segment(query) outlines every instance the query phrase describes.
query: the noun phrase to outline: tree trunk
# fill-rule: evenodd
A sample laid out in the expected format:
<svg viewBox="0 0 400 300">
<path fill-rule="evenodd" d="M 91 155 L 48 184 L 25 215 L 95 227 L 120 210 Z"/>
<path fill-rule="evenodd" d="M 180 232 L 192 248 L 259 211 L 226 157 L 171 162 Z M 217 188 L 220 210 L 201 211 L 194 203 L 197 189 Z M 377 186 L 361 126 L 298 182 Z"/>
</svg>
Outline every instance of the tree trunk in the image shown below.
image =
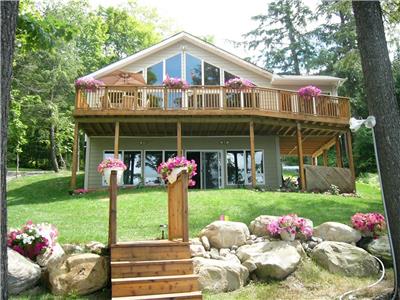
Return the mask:
<svg viewBox="0 0 400 300">
<path fill-rule="evenodd" d="M 65 169 L 66 167 L 66 163 L 61 153 L 59 153 L 59 160 L 61 167 L 61 169 Z"/>
<path fill-rule="evenodd" d="M 59 172 L 59 168 L 57 160 L 57 155 L 55 137 L 55 128 L 53 124 L 51 124 L 50 127 L 50 156 L 53 169 L 55 172 Z"/>
<path fill-rule="evenodd" d="M 0 300 L 8 300 L 7 275 L 7 219 L 6 179 L 7 169 L 6 165 L 7 143 L 8 117 L 12 72 L 12 66 L 15 38 L 16 22 L 18 14 L 18 1 L 0 1 L 1 9 L 1 89 L 0 122 L 0 209 L 0 291 Z"/>
<path fill-rule="evenodd" d="M 400 114 L 395 95 L 394 83 L 384 30 L 382 19 L 382 13 L 379 1 L 353 1 L 352 4 L 356 22 L 358 43 L 361 56 L 369 114 L 376 116 L 376 124 L 375 131 L 382 184 L 382 188 L 387 215 L 386 216 L 392 239 L 395 263 L 395 268 L 400 272 L 400 227 L 398 223 L 400 219 L 400 195 L 399 190 L 400 182 L 400 178 L 398 173 L 400 169 Z M 397 292 L 396 299 L 400 299 L 399 290 L 400 278 L 397 272 L 396 282 Z"/>
<path fill-rule="evenodd" d="M 19 153 L 17 150 L 16 157 L 16 178 L 18 177 L 19 169 Z"/>
</svg>

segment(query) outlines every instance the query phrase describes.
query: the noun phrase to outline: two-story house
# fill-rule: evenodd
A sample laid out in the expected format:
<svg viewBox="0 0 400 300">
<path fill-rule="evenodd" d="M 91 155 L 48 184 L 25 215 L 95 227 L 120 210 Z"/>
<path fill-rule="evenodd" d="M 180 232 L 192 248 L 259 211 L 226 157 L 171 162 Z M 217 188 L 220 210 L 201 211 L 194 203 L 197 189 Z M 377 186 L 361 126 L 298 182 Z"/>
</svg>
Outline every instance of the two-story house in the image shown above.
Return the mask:
<svg viewBox="0 0 400 300">
<path fill-rule="evenodd" d="M 347 161 L 354 181 L 354 171 L 348 122 L 350 117 L 349 98 L 337 97 L 337 89 L 344 79 L 328 76 L 290 76 L 274 74 L 183 31 L 147 49 L 105 67 L 87 76 L 102 80 L 106 85 L 94 91 L 77 89 L 74 117 L 75 121 L 75 137 L 71 186 L 76 186 L 78 131 L 82 130 L 86 136 L 85 173 L 84 187 L 90 189 L 101 188 L 104 184 L 102 177 L 96 170 L 97 166 L 104 157 L 113 156 L 121 158 L 128 167 L 124 174 L 124 185 L 135 185 L 142 183 L 148 187 L 161 184 L 156 168 L 163 161 L 174 155 L 183 155 L 196 161 L 199 166 L 196 188 L 220 188 L 241 185 L 265 186 L 269 188 L 277 188 L 281 185 L 282 175 L 281 157 L 288 155 L 299 156 L 299 174 L 303 188 L 307 185 L 304 171 L 304 156 L 310 156 L 314 164 L 318 155 L 323 155 L 327 164 L 327 150 L 336 144 L 337 166 L 343 167 L 342 153 L 346 152 Z M 296 91 L 301 87 L 311 84 L 321 88 L 322 94 L 310 100 L 299 96 Z M 170 89 L 162 85 L 163 79 L 167 76 L 185 79 L 190 86 L 185 89 Z M 235 77 L 245 78 L 253 83 L 254 87 L 239 90 L 226 87 L 224 82 Z"/>
</svg>

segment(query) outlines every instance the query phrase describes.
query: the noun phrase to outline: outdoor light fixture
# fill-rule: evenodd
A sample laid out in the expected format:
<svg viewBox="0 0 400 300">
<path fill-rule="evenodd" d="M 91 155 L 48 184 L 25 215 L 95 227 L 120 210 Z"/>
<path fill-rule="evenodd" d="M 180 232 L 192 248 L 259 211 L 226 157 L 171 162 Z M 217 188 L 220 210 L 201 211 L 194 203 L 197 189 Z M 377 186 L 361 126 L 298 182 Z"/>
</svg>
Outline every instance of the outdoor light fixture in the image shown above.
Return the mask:
<svg viewBox="0 0 400 300">
<path fill-rule="evenodd" d="M 379 181 L 381 188 L 381 195 L 384 209 L 385 217 L 387 217 L 387 210 L 385 202 L 384 197 L 383 187 L 381 178 L 379 160 L 376 144 L 374 128 L 376 124 L 376 120 L 374 116 L 369 116 L 365 119 L 358 120 L 352 117 L 349 122 L 350 130 L 354 132 L 358 131 L 363 124 L 367 128 L 371 129 L 372 133 L 374 148 L 376 162 L 378 174 Z M 397 279 L 397 271 L 395 257 L 393 250 L 393 245 L 391 237 L 390 227 L 387 226 L 388 235 L 391 253 L 393 261 L 394 278 L 395 282 Z M 353 290 L 346 293 L 341 296 L 340 300 L 346 296 L 356 291 L 357 290 Z M 397 292 L 397 281 L 395 283 L 394 295 L 392 299 L 396 298 Z M 379 283 L 383 279 L 383 275 L 377 282 L 367 287 L 371 287 Z"/>
<path fill-rule="evenodd" d="M 161 224 L 160 223 L 159 228 L 161 232 L 161 238 L 162 240 L 165 239 L 165 231 L 167 230 L 168 226 L 167 224 Z"/>
</svg>

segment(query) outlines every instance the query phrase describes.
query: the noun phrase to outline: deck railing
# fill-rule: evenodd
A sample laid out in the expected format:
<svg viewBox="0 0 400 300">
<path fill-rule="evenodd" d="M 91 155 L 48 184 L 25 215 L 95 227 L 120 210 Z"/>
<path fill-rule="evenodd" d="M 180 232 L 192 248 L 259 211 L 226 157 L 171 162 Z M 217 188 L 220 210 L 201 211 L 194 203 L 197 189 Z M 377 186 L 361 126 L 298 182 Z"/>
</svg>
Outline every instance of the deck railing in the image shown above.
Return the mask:
<svg viewBox="0 0 400 300">
<path fill-rule="evenodd" d="M 335 118 L 345 120 L 350 119 L 350 108 L 349 99 L 345 97 L 322 95 L 307 98 L 301 97 L 294 91 L 255 87 L 246 89 L 233 89 L 221 86 L 192 86 L 186 89 L 173 89 L 160 86 L 105 86 L 93 91 L 82 89 L 77 89 L 76 100 L 76 111 L 115 111 L 135 111 L 158 110 L 170 111 L 177 110 L 251 110 L 282 113 L 287 114 L 304 115 Z"/>
</svg>

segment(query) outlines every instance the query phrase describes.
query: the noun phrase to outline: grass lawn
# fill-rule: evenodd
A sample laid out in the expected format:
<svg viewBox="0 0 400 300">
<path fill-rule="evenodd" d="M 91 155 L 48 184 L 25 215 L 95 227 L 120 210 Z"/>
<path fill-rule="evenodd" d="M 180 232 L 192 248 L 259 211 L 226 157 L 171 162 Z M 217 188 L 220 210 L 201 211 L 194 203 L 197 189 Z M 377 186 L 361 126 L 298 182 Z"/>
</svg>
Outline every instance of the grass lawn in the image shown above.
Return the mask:
<svg viewBox="0 0 400 300">
<path fill-rule="evenodd" d="M 317 225 L 326 221 L 336 221 L 348 223 L 352 214 L 359 212 L 383 211 L 380 194 L 376 186 L 360 183 L 356 186 L 361 198 L 295 193 L 259 192 L 243 189 L 232 189 L 201 191 L 190 191 L 189 198 L 190 220 L 190 235 L 195 237 L 204 226 L 217 219 L 221 213 L 229 216 L 230 220 L 239 221 L 249 224 L 251 220 L 262 214 L 279 215 L 289 213 L 296 213 L 301 216 L 309 218 Z M 49 222 L 57 226 L 59 230 L 59 242 L 64 243 L 83 243 L 93 240 L 107 242 L 108 216 L 108 195 L 106 191 L 99 191 L 80 196 L 72 196 L 68 194 L 70 174 L 62 171 L 59 175 L 53 173 L 21 178 L 10 182 L 8 186 L 9 227 L 17 227 L 23 224 L 28 220 L 35 222 Z M 118 200 L 118 237 L 120 241 L 125 240 L 153 239 L 159 236 L 158 226 L 167 222 L 167 194 L 165 188 L 123 189 L 119 191 Z M 79 174 L 79 183 L 83 182 L 83 175 Z"/>
</svg>

